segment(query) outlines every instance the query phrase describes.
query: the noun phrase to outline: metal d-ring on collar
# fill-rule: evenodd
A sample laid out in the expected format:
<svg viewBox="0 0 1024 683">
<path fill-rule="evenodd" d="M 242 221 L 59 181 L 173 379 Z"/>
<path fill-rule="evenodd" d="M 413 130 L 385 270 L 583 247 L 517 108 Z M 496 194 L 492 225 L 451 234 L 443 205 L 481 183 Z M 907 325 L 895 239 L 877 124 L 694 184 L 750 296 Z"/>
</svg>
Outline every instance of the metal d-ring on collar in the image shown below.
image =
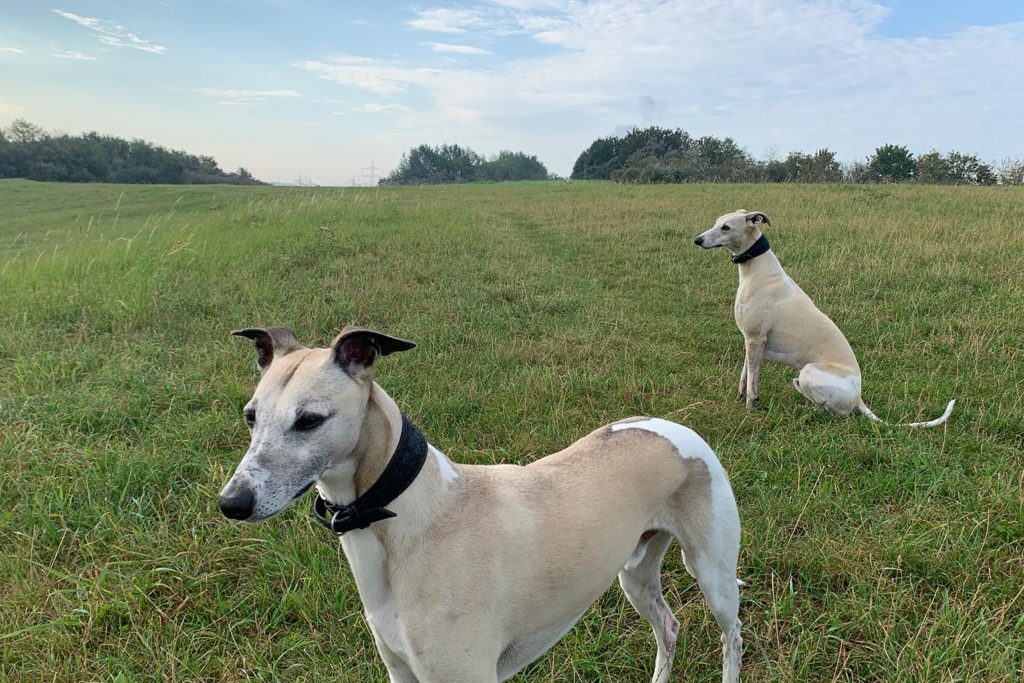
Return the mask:
<svg viewBox="0 0 1024 683">
<path fill-rule="evenodd" d="M 732 263 L 741 264 L 765 253 L 770 250 L 770 246 L 766 237 L 763 233 L 749 249 L 740 254 L 731 256 Z"/>
<path fill-rule="evenodd" d="M 375 483 L 363 494 L 350 504 L 342 506 L 330 503 L 318 494 L 314 501 L 314 516 L 319 523 L 339 536 L 355 529 L 364 529 L 376 522 L 397 516 L 385 507 L 392 502 L 411 485 L 421 470 L 427 456 L 428 444 L 422 434 L 403 414 L 400 439 L 388 464 Z"/>
</svg>

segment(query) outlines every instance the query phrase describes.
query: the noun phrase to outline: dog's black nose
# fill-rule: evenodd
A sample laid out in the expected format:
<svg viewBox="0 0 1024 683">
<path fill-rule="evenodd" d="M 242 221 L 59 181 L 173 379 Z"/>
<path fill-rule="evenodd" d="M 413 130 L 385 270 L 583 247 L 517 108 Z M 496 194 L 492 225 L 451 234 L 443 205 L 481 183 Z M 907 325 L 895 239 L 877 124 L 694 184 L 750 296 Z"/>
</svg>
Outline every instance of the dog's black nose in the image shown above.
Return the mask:
<svg viewBox="0 0 1024 683">
<path fill-rule="evenodd" d="M 248 488 L 240 487 L 240 490 L 227 495 L 220 496 L 219 501 L 219 506 L 223 515 L 228 518 L 238 520 L 245 520 L 252 516 L 255 501 L 252 493 Z"/>
<path fill-rule="evenodd" d="M 695 244 L 699 246 L 702 244 L 703 240 L 703 236 L 699 236 L 694 239 L 694 244 Z"/>
</svg>

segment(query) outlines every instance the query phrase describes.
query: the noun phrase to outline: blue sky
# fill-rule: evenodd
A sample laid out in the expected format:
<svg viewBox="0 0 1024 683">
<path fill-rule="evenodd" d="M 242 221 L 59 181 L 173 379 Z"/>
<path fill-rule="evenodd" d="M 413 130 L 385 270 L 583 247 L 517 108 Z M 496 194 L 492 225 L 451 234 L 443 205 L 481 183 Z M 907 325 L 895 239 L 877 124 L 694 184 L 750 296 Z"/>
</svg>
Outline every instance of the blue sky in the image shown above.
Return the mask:
<svg viewBox="0 0 1024 683">
<path fill-rule="evenodd" d="M 75 133 L 92 129 L 215 156 L 224 168 L 246 167 L 259 178 L 278 181 L 309 177 L 322 184 L 367 183 L 367 166 L 391 169 L 405 150 L 419 143 L 460 143 L 488 155 L 507 148 L 537 155 L 553 171 L 567 175 L 579 153 L 598 137 L 645 125 L 680 127 L 695 135 L 731 136 L 756 156 L 830 147 L 845 161 L 859 160 L 883 143 L 905 144 L 915 152 L 961 150 L 995 161 L 1024 152 L 1024 2 L 925 0 L 490 0 L 478 2 L 336 2 L 304 0 L 53 0 L 0 0 L 0 126 L 22 116 L 47 128 Z"/>
</svg>

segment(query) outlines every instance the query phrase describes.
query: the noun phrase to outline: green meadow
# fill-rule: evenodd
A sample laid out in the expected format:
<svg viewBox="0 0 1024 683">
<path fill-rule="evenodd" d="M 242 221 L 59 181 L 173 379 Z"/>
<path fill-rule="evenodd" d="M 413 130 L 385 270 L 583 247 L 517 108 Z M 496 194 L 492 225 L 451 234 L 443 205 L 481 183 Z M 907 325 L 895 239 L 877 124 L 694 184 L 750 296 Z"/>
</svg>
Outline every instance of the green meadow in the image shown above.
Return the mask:
<svg viewBox="0 0 1024 683">
<path fill-rule="evenodd" d="M 658 415 L 691 426 L 713 446 L 731 476 L 744 528 L 740 564 L 746 681 L 1019 681 L 1024 668 L 1024 190 L 998 187 L 751 185 L 625 186 L 586 182 L 350 189 L 69 185 L 6 181 L 0 192 L 0 681 L 386 681 L 340 546 L 311 520 L 308 497 L 264 525 L 232 525 L 218 513 L 216 495 L 249 444 L 241 410 L 257 381 L 252 345 L 227 333 L 237 327 L 287 325 L 308 345 L 324 345 L 349 322 L 417 341 L 417 349 L 381 360 L 376 378 L 433 443 L 459 463 L 525 463 L 561 448 L 605 422 L 636 414 Z M 788 384 L 794 371 L 767 363 L 762 374 L 760 407 L 748 412 L 735 397 L 744 344 L 731 316 L 737 271 L 721 251 L 704 252 L 691 243 L 718 215 L 739 208 L 764 210 L 774 222 L 768 234 L 784 268 L 847 335 L 863 368 L 865 402 L 890 422 L 937 417 L 951 397 L 959 400 L 948 425 L 927 431 L 887 427 L 814 410 Z M 655 646 L 648 624 L 631 609 L 616 584 L 562 641 L 514 681 L 644 683 L 652 674 Z M 682 623 L 673 681 L 720 681 L 719 631 L 674 549 L 665 566 L 666 597 Z"/>
</svg>

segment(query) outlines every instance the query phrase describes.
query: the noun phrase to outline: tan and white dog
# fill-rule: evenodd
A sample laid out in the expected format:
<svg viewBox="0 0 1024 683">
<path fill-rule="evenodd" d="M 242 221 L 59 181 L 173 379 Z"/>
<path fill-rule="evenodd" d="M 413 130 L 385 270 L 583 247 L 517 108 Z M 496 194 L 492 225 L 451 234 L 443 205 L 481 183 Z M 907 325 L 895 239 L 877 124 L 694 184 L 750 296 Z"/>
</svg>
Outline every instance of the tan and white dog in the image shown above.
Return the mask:
<svg viewBox="0 0 1024 683">
<path fill-rule="evenodd" d="M 660 574 L 663 557 L 673 538 L 681 544 L 685 566 L 696 580 L 723 633 L 723 682 L 737 682 L 742 658 L 736 571 L 741 526 L 727 476 L 711 448 L 691 429 L 659 418 L 633 417 L 600 428 L 561 451 L 525 466 L 456 464 L 421 439 L 425 460 L 407 488 L 387 506 L 396 516 L 340 536 L 373 636 L 392 683 L 483 683 L 507 680 L 555 644 L 617 577 L 630 602 L 651 625 L 658 645 L 653 682 L 667 683 L 680 625 L 663 599 Z M 237 331 L 255 342 L 262 377 L 243 414 L 251 430 L 251 446 L 220 494 L 220 510 L 230 518 L 254 522 L 278 513 L 314 484 L 322 498 L 341 507 L 367 494 L 402 450 L 409 424 L 394 401 L 371 377 L 375 358 L 411 348 L 414 344 L 368 330 L 347 327 L 328 348 L 306 349 L 286 327 Z"/>
<path fill-rule="evenodd" d="M 799 377 L 793 380 L 793 386 L 813 404 L 826 407 L 840 414 L 849 414 L 856 410 L 876 422 L 884 422 L 866 406 L 861 397 L 861 373 L 855 356 L 846 338 L 832 320 L 818 309 L 807 295 L 785 272 L 762 234 L 761 227 L 772 224 L 765 213 L 740 210 L 718 217 L 713 227 L 695 238 L 695 244 L 706 249 L 724 247 L 733 253 L 732 261 L 739 266 L 739 283 L 734 306 L 735 320 L 745 339 L 745 357 L 739 385 L 739 398 L 751 409 L 759 396 L 759 377 L 763 358 L 799 369 Z M 901 426 L 932 427 L 944 423 L 949 417 L 955 404 L 953 399 L 939 418 L 925 422 L 907 423 Z"/>
</svg>

